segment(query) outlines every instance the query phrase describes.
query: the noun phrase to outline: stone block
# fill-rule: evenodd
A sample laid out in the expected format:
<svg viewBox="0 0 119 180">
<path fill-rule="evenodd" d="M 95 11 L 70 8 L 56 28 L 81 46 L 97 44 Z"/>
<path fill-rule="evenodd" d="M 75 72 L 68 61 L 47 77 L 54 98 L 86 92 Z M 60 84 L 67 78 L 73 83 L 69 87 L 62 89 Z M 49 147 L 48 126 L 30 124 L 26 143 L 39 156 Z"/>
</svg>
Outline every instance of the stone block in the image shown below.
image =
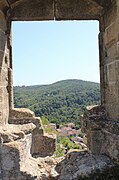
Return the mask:
<svg viewBox="0 0 119 180">
<path fill-rule="evenodd" d="M 4 59 L 4 52 L 2 51 L 0 51 L 0 68 L 2 68 L 2 66 Z"/>
<path fill-rule="evenodd" d="M 118 162 L 119 158 L 119 135 L 117 135 L 112 133 L 114 132 L 110 133 L 107 131 L 103 131 L 104 140 L 102 145 L 101 152 L 102 154 L 106 154 L 107 155 Z M 118 123 L 117 124 L 118 126 Z"/>
<path fill-rule="evenodd" d="M 105 82 L 105 105 L 107 112 L 109 116 L 109 118 L 113 119 L 114 120 L 118 120 L 119 118 L 119 60 L 116 60 L 112 62 L 107 65 L 107 72 L 105 73 L 105 77 L 108 77 L 105 80 L 106 84 Z"/>
<path fill-rule="evenodd" d="M 4 32 L 1 28 L 0 31 L 0 36 L 4 36 L 5 34 L 5 30 Z"/>
<path fill-rule="evenodd" d="M 119 59 L 119 39 L 117 42 L 117 59 Z"/>
<path fill-rule="evenodd" d="M 108 114 L 109 119 L 115 120 L 119 120 L 119 82 L 117 81 L 114 83 L 110 83 L 105 90 L 105 107 Z"/>
<path fill-rule="evenodd" d="M 117 121 L 107 120 L 103 128 L 102 127 L 103 131 L 107 132 L 116 136 L 116 135 L 119 136 L 119 121 Z"/>
<path fill-rule="evenodd" d="M 7 87 L 0 87 L 0 99 L 1 103 L 0 101 L 1 104 L 0 109 L 1 115 L 0 120 L 0 124 L 6 124 L 8 122 L 9 110 L 9 103 L 8 96 L 8 92 L 6 88 Z"/>
<path fill-rule="evenodd" d="M 32 143 L 33 141 L 32 148 L 32 153 L 33 157 L 38 156 L 44 157 L 47 156 L 52 156 L 54 152 L 56 149 L 56 137 L 55 135 L 49 136 L 51 135 L 41 135 L 41 133 L 39 137 L 39 134 L 33 134 L 33 139 Z"/>
<path fill-rule="evenodd" d="M 17 120 L 22 119 L 26 119 L 24 118 L 29 119 L 30 118 L 31 119 L 35 118 L 35 116 L 34 112 L 29 109 L 25 108 L 13 108 L 15 109 L 11 109 L 10 112 L 10 118 L 13 119 L 19 119 Z"/>
<path fill-rule="evenodd" d="M 105 30 L 105 41 L 106 49 L 110 48 L 112 46 L 117 43 L 118 39 L 118 35 L 119 31 L 118 33 L 119 27 L 119 20 L 117 21 L 116 19 L 113 23 L 108 26 Z"/>
<path fill-rule="evenodd" d="M 56 9 L 55 16 L 56 20 L 80 20 L 99 19 L 99 17 L 103 9 L 100 5 L 93 1 L 82 0 L 78 1 L 79 0 L 57 0 L 56 3 L 55 7 Z"/>
<path fill-rule="evenodd" d="M 4 52 L 2 51 L 0 51 L 0 68 L 7 70 L 9 66 L 9 54 L 5 51 L 7 51 L 6 48 Z"/>
<path fill-rule="evenodd" d="M 118 103 L 114 103 L 114 107 L 110 107 L 108 110 L 104 108 L 99 106 L 90 108 L 88 108 L 85 112 L 83 119 L 84 123 L 82 123 L 84 127 L 82 128 L 85 129 L 86 129 L 87 137 L 87 144 L 88 148 L 92 153 L 99 154 L 105 154 L 118 161 L 119 157 L 119 116 L 119 108 Z M 108 120 L 108 115 L 110 115 L 106 113 L 109 112 L 114 116 L 109 118 Z M 117 119 L 114 117 L 117 116 Z M 110 103 L 109 103 L 110 105 L 112 104 Z M 118 109 L 118 110 L 116 109 L 117 107 Z M 114 113 L 115 110 L 115 115 Z M 115 101 L 115 99 L 113 100 Z"/>
<path fill-rule="evenodd" d="M 116 68 L 115 69 L 116 73 L 115 71 L 116 75 L 116 80 L 119 81 L 119 61 L 118 59 L 115 63 Z M 119 87 L 119 86 L 118 85 L 118 87 Z"/>
<path fill-rule="evenodd" d="M 105 108 L 108 114 L 108 118 L 114 121 L 119 121 L 119 103 L 114 103 L 110 104 L 106 104 Z"/>
<path fill-rule="evenodd" d="M 6 21 L 5 16 L 1 10 L 0 13 L 0 29 L 4 31 L 6 30 Z"/>
<path fill-rule="evenodd" d="M 0 0 L 0 8 L 1 12 L 4 12 L 5 13 L 8 7 L 8 2 L 4 0 Z"/>
<path fill-rule="evenodd" d="M 52 0 L 34 0 L 36 1 L 30 0 L 24 0 L 26 1 L 22 1 L 18 3 L 14 6 L 13 7 L 11 13 L 11 19 L 14 20 L 30 20 L 28 21 L 33 20 L 31 21 L 36 20 L 53 20 L 54 18 L 54 1 Z"/>
<path fill-rule="evenodd" d="M 119 1 L 117 0 L 116 0 L 117 8 L 117 17 L 119 17 Z"/>
<path fill-rule="evenodd" d="M 92 131 L 96 131 L 96 130 L 98 131 L 104 128 L 105 127 L 107 114 L 105 108 L 102 106 L 88 106 L 85 111 L 84 114 L 81 119 L 81 130 L 85 133 L 87 134 L 88 132 L 89 136 L 88 134 L 88 139 L 90 139 L 90 134 L 89 132 Z"/>
<path fill-rule="evenodd" d="M 113 103 L 118 103 L 119 101 L 119 82 L 115 82 L 117 83 L 111 84 L 109 85 L 108 89 L 109 93 L 109 97 L 110 97 L 108 100 L 108 101 L 110 104 Z"/>
<path fill-rule="evenodd" d="M 108 83 L 111 82 L 115 82 L 116 80 L 116 74 L 115 69 L 116 71 L 115 67 L 116 69 L 115 65 L 115 61 L 113 62 L 108 64 L 107 67 L 107 79 Z"/>
<path fill-rule="evenodd" d="M 118 47 L 118 43 L 116 43 L 118 42 L 114 43 L 111 47 L 107 48 L 106 52 L 107 50 L 107 58 L 105 59 L 105 63 L 107 63 L 107 64 L 113 61 L 115 60 L 113 59 L 118 59 L 119 58 Z"/>
<path fill-rule="evenodd" d="M 5 87 L 9 86 L 8 85 L 8 69 L 5 70 L 5 69 L 0 68 L 0 86 Z"/>
<path fill-rule="evenodd" d="M 1 34 L 0 37 L 0 51 L 1 49 L 4 53 L 7 43 L 7 39 L 6 35 Z"/>
<path fill-rule="evenodd" d="M 101 153 L 101 149 L 103 145 L 104 140 L 105 138 L 101 130 L 94 130 L 90 132 L 90 140 L 89 144 L 90 148 L 90 151 L 95 154 L 100 154 Z"/>
<path fill-rule="evenodd" d="M 106 28 L 115 21 L 116 18 L 117 20 L 118 15 L 117 17 L 117 13 L 118 7 L 117 9 L 117 5 L 116 1 L 115 4 L 113 0 L 112 2 L 113 3 L 109 5 L 107 9 L 105 9 L 104 20 L 104 27 Z"/>
<path fill-rule="evenodd" d="M 107 131 L 103 130 L 98 132 L 99 131 L 92 131 L 90 135 L 90 150 L 92 153 L 99 154 L 105 154 L 112 158 L 113 159 L 117 161 L 118 161 L 119 157 L 119 135 L 117 135 L 112 132 L 113 133 L 108 132 L 108 128 Z"/>
<path fill-rule="evenodd" d="M 1 101 L 0 103 L 0 124 L 4 124 L 3 119 L 3 111 L 2 113 L 3 105 Z M 1 97 L 0 95 L 0 99 L 3 99 Z"/>
<path fill-rule="evenodd" d="M 19 153 L 17 149 L 16 150 L 14 145 L 14 149 L 11 147 L 7 146 L 3 146 L 0 148 L 1 150 L 1 162 L 3 166 L 2 167 L 3 171 L 8 171 L 8 172 L 12 171 L 16 169 L 19 169 Z M 16 158 L 13 158 L 14 155 Z"/>
<path fill-rule="evenodd" d="M 0 91 L 0 105 L 1 105 L 2 101 L 3 97 L 2 99 L 2 94 Z M 1 87 L 0 90 L 1 91 Z M 1 107 L 1 106 L 0 106 L 0 107 Z"/>
</svg>

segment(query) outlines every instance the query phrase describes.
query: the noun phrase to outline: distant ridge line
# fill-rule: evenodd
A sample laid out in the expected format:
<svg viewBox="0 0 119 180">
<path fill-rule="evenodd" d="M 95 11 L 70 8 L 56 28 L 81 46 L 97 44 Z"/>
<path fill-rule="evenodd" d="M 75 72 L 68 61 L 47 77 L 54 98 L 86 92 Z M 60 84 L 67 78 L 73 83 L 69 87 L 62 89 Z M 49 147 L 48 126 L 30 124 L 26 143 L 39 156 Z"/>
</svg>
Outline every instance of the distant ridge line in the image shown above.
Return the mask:
<svg viewBox="0 0 119 180">
<path fill-rule="evenodd" d="M 52 83 L 50 84 L 44 84 L 30 85 L 19 85 L 21 86 L 18 85 L 13 87 L 23 87 L 21 88 L 26 87 L 33 87 L 44 86 L 47 87 L 45 86 L 50 86 L 61 83 L 66 82 L 68 83 L 72 81 L 73 83 L 73 81 L 77 82 L 75 81 L 79 82 L 92 83 L 96 84 L 100 84 L 101 83 L 90 81 L 78 79 L 63 79 L 65 80 L 60 80 Z"/>
</svg>

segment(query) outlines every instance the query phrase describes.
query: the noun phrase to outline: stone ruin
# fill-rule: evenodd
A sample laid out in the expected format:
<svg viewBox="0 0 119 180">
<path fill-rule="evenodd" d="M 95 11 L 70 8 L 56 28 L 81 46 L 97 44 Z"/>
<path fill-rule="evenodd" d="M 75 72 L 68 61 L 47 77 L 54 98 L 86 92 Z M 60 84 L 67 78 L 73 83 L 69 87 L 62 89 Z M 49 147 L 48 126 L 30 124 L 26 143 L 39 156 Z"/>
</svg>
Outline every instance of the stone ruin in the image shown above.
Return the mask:
<svg viewBox="0 0 119 180">
<path fill-rule="evenodd" d="M 99 40 L 100 73 L 101 101 L 101 106 L 89 107 L 86 111 L 82 119 L 82 130 L 87 133 L 88 141 L 88 151 L 97 155 L 105 154 L 118 163 L 119 161 L 119 0 L 0 0 L 0 179 L 40 179 L 39 171 L 37 167 L 34 159 L 32 156 L 38 154 L 42 156 L 52 155 L 55 149 L 55 138 L 47 136 L 44 134 L 40 118 L 35 117 L 34 113 L 26 109 L 14 109 L 13 92 L 13 79 L 12 56 L 12 28 L 11 30 L 12 21 L 56 20 L 98 20 L 100 25 Z"/>
</svg>

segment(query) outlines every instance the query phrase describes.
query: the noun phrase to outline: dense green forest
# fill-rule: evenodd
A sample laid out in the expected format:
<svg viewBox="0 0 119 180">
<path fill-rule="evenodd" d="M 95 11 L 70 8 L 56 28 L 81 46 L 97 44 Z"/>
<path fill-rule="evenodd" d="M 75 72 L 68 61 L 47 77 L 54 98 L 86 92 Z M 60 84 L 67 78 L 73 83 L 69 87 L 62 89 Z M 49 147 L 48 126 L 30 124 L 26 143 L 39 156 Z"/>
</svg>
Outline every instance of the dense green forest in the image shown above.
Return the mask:
<svg viewBox="0 0 119 180">
<path fill-rule="evenodd" d="M 43 116 L 45 117 L 51 122 L 59 124 L 64 124 L 68 122 L 74 122 L 78 127 L 80 122 L 79 120 L 80 116 L 83 112 L 85 106 L 95 104 L 99 104 L 100 102 L 100 87 L 98 83 L 90 82 L 79 80 L 64 80 L 52 84 L 50 85 L 45 85 L 25 86 L 21 86 L 23 87 L 18 86 L 14 87 L 14 99 L 15 107 L 21 107 L 28 108 L 35 112 L 36 116 Z"/>
</svg>

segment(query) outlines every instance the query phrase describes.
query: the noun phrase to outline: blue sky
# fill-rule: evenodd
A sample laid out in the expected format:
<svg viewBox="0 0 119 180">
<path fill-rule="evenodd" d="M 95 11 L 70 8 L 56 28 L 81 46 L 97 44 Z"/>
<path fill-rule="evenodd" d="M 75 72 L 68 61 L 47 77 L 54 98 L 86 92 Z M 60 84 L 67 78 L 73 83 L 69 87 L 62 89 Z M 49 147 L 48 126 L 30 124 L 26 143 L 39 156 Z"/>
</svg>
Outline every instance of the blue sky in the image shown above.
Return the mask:
<svg viewBox="0 0 119 180">
<path fill-rule="evenodd" d="M 49 84 L 54 83 L 54 82 L 66 79 L 80 79 L 90 81 L 99 82 L 99 60 L 98 43 L 99 25 L 97 21 L 58 21 L 60 22 L 52 21 L 45 21 L 43 22 L 13 22 L 12 29 L 13 56 L 14 80 L 14 85 L 26 85 Z"/>
</svg>

